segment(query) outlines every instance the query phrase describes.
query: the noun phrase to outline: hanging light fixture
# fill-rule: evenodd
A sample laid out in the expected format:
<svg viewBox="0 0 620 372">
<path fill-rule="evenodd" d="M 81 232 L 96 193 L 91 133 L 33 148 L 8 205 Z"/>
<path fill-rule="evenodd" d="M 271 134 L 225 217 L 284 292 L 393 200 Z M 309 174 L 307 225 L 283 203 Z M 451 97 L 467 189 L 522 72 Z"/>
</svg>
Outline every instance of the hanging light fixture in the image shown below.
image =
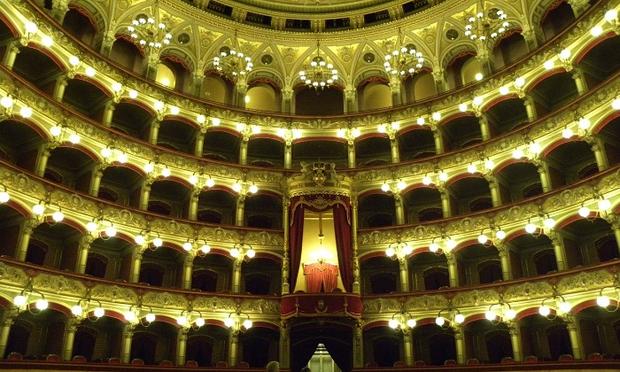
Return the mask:
<svg viewBox="0 0 620 372">
<path fill-rule="evenodd" d="M 393 259 L 397 259 L 402 260 L 407 258 L 413 251 L 413 247 L 406 243 L 398 241 L 399 242 L 389 244 L 385 251 L 387 257 Z"/>
<path fill-rule="evenodd" d="M 399 28 L 399 37 L 398 42 L 395 46 L 395 48 L 385 55 L 384 68 L 389 75 L 403 77 L 407 75 L 412 75 L 420 71 L 424 63 L 424 58 L 421 52 L 416 49 L 415 45 L 411 44 L 404 44 L 403 37 L 401 30 Z"/>
<path fill-rule="evenodd" d="M 327 59 L 321 56 L 320 47 L 320 43 L 317 39 L 316 57 L 313 57 L 309 65 L 305 65 L 303 69 L 299 73 L 299 78 L 309 87 L 316 89 L 323 89 L 332 85 L 338 80 L 338 71 L 333 64 L 328 62 Z"/>
<path fill-rule="evenodd" d="M 212 63 L 216 70 L 222 74 L 235 81 L 240 77 L 243 77 L 253 69 L 253 63 L 252 58 L 239 50 L 239 46 L 236 29 L 235 32 L 232 47 L 224 46 L 219 50 L 219 54 L 214 57 Z"/>
<path fill-rule="evenodd" d="M 472 40 L 479 40 L 483 42 L 488 40 L 495 39 L 506 31 L 511 24 L 507 21 L 507 14 L 501 9 L 497 8 L 485 9 L 483 1 L 481 0 L 478 6 L 478 12 L 467 19 L 464 34 Z"/>
<path fill-rule="evenodd" d="M 397 329 L 404 332 L 413 329 L 417 324 L 415 319 L 407 310 L 406 312 L 403 308 L 400 312 L 393 314 L 392 318 L 388 322 L 388 326 L 393 329 Z"/>
<path fill-rule="evenodd" d="M 165 45 L 169 45 L 173 37 L 166 24 L 162 22 L 157 22 L 155 18 L 142 14 L 133 20 L 131 25 L 127 27 L 128 30 L 132 39 L 136 40 L 140 46 L 158 50 Z M 154 7 L 157 11 L 158 8 L 158 1 L 155 1 Z"/>
</svg>

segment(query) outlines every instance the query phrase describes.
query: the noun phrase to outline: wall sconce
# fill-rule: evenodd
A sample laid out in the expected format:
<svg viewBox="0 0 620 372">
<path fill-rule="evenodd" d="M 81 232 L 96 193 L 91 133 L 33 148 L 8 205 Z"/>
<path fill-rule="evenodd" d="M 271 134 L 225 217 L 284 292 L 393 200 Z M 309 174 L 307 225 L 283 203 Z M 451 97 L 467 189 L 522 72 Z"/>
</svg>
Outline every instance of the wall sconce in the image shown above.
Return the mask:
<svg viewBox="0 0 620 372">
<path fill-rule="evenodd" d="M 230 313 L 227 318 L 224 319 L 224 325 L 229 328 L 235 333 L 239 333 L 240 332 L 249 330 L 253 326 L 253 322 L 248 314 L 243 313 L 239 309 L 234 313 Z"/>
<path fill-rule="evenodd" d="M 404 332 L 406 332 L 412 329 L 416 326 L 417 322 L 410 313 L 402 309 L 400 312 L 394 314 L 388 322 L 388 326 L 393 329 L 398 329 Z"/>
<path fill-rule="evenodd" d="M 105 315 L 105 310 L 102 306 L 101 302 L 97 300 L 92 300 L 90 293 L 90 288 L 85 297 L 78 300 L 76 304 L 71 307 L 71 312 L 73 316 L 79 319 L 87 319 L 90 321 L 94 322 L 96 321 Z M 92 309 L 92 315 L 91 312 L 91 307 Z M 92 305 L 96 305 L 93 307 Z"/>
<path fill-rule="evenodd" d="M 230 255 L 234 258 L 243 260 L 255 258 L 256 252 L 250 244 L 244 243 L 236 243 L 230 250 Z"/>
<path fill-rule="evenodd" d="M 465 320 L 465 316 L 461 313 L 459 309 L 450 305 L 446 308 L 441 309 L 435 319 L 435 323 L 440 327 L 450 327 L 449 323 L 453 322 L 458 325 L 462 324 Z"/>
<path fill-rule="evenodd" d="M 387 257 L 393 259 L 404 260 L 413 252 L 413 248 L 407 243 L 402 242 L 398 242 L 389 244 L 385 251 Z"/>
<path fill-rule="evenodd" d="M 20 312 L 26 310 L 33 314 L 36 314 L 47 309 L 49 307 L 49 303 L 42 292 L 38 291 L 33 288 L 33 281 L 32 277 L 31 277 L 23 290 L 17 295 L 13 299 L 13 304 Z M 29 305 L 30 296 L 36 295 L 39 297 L 35 302 L 34 308 Z"/>
</svg>

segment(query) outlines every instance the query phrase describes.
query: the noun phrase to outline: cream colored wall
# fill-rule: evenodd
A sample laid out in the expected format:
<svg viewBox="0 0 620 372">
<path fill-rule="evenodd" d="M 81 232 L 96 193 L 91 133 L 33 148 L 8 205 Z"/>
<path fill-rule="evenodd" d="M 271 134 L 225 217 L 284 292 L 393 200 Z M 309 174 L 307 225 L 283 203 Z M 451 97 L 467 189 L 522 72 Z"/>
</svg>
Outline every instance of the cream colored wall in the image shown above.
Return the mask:
<svg viewBox="0 0 620 372">
<path fill-rule="evenodd" d="M 205 76 L 203 84 L 203 97 L 209 100 L 222 103 L 228 103 L 229 98 L 228 86 L 225 81 L 221 78 L 216 76 Z"/>
<path fill-rule="evenodd" d="M 319 222 L 318 213 L 305 210 L 305 215 L 300 268 L 295 283 L 295 291 L 306 291 L 306 284 L 303 272 L 303 264 L 309 264 L 317 262 L 316 254 L 320 250 L 318 237 L 319 231 Z M 339 265 L 337 248 L 336 247 L 335 232 L 333 216 L 331 212 L 327 212 L 322 215 L 322 222 L 324 238 L 323 242 L 323 251 L 326 255 L 324 262 L 336 265 Z M 339 274 L 338 279 L 337 287 L 344 291 L 344 287 Z"/>
<path fill-rule="evenodd" d="M 473 57 L 467 60 L 463 65 L 461 69 L 461 78 L 464 85 L 476 80 L 475 79 L 475 75 L 480 72 L 483 73 L 483 69 L 480 62 L 477 58 Z"/>
<path fill-rule="evenodd" d="M 273 111 L 280 111 L 280 104 L 277 93 L 274 88 L 268 85 L 263 84 L 255 86 L 249 89 L 246 94 L 246 108 L 251 109 Z"/>
<path fill-rule="evenodd" d="M 157 65 L 156 82 L 166 87 L 173 89 L 176 85 L 176 77 L 173 71 L 167 66 L 164 64 L 160 63 Z"/>
<path fill-rule="evenodd" d="M 368 83 L 364 88 L 361 93 L 359 109 L 362 111 L 388 107 L 392 107 L 392 99 L 391 90 L 389 86 L 385 84 L 379 83 Z"/>
</svg>

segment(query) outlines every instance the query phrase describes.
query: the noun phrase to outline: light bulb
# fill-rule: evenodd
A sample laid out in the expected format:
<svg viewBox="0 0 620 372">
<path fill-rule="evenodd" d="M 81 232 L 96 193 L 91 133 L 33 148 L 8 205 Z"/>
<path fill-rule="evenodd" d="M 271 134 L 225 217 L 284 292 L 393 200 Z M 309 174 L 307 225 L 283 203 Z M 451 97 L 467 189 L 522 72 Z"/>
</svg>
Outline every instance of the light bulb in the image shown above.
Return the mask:
<svg viewBox="0 0 620 372">
<path fill-rule="evenodd" d="M 145 320 L 150 323 L 154 322 L 156 319 L 156 315 L 153 313 L 147 313 L 145 317 Z"/>
<path fill-rule="evenodd" d="M 249 192 L 253 194 L 257 193 L 258 191 L 258 187 L 254 184 L 253 184 L 249 186 Z"/>
<path fill-rule="evenodd" d="M 196 118 L 197 122 L 200 124 L 204 124 L 206 121 L 206 116 L 202 114 L 198 114 Z"/>
<path fill-rule="evenodd" d="M 38 27 L 35 23 L 31 21 L 28 21 L 24 23 L 25 27 L 25 28 L 28 33 L 33 34 L 37 32 L 38 31 Z"/>
<path fill-rule="evenodd" d="M 482 104 L 483 100 L 484 99 L 480 96 L 475 96 L 477 97 L 474 97 L 473 101 L 472 101 L 475 106 L 480 106 Z"/>
<path fill-rule="evenodd" d="M 7 96 L 0 98 L 0 104 L 3 108 L 8 109 L 10 109 L 13 105 L 14 102 L 12 98 L 13 97 Z"/>
<path fill-rule="evenodd" d="M 425 123 L 425 119 L 424 117 L 421 117 L 417 118 L 417 124 L 420 125 L 424 125 Z"/>
<path fill-rule="evenodd" d="M 253 324 L 252 320 L 248 319 L 247 319 L 245 320 L 244 320 L 242 324 L 245 329 L 248 329 L 252 328 Z"/>
<path fill-rule="evenodd" d="M 177 317 L 177 319 L 176 320 L 178 325 L 182 326 L 186 326 L 188 322 L 188 320 L 186 316 L 180 315 L 182 316 Z"/>
<path fill-rule="evenodd" d="M 80 63 L 80 61 L 78 57 L 73 55 L 69 57 L 69 63 L 74 67 L 79 65 Z"/>
<path fill-rule="evenodd" d="M 505 239 L 506 235 L 506 232 L 500 229 L 496 231 L 496 237 L 500 240 L 501 240 Z"/>
<path fill-rule="evenodd" d="M 460 103 L 458 107 L 460 112 L 466 112 L 468 108 L 467 104 L 465 103 Z"/>
<path fill-rule="evenodd" d="M 1 192 L 0 193 L 0 204 L 7 203 L 10 199 L 10 197 L 7 191 L 3 191 Z"/>
<path fill-rule="evenodd" d="M 548 217 L 550 218 L 546 218 L 543 222 L 544 227 L 547 229 L 552 229 L 555 227 L 556 223 L 556 221 L 552 218 Z"/>
<path fill-rule="evenodd" d="M 467 168 L 467 171 L 471 174 L 473 174 L 477 172 L 477 166 L 474 164 L 469 164 Z"/>
<path fill-rule="evenodd" d="M 57 211 L 53 213 L 52 216 L 53 221 L 58 223 L 63 221 L 64 219 L 64 215 L 61 211 Z"/>
<path fill-rule="evenodd" d="M 20 115 L 24 118 L 26 119 L 31 117 L 33 113 L 33 112 L 32 108 L 25 106 L 20 109 Z"/>
<path fill-rule="evenodd" d="M 406 321 L 407 327 L 412 328 L 414 328 L 416 326 L 417 322 L 416 320 L 411 318 Z"/>
<path fill-rule="evenodd" d="M 81 138 L 78 134 L 74 133 L 73 133 L 69 136 L 69 140 L 72 144 L 76 144 L 80 143 L 81 139 Z"/>
<path fill-rule="evenodd" d="M 445 323 L 446 321 L 444 317 L 440 316 L 438 316 L 435 320 L 436 325 L 440 326 L 441 328 Z"/>
<path fill-rule="evenodd" d="M 16 295 L 13 299 L 13 304 L 18 307 L 22 307 L 27 304 L 27 300 L 26 296 L 19 294 L 21 295 Z"/>
<path fill-rule="evenodd" d="M 604 14 L 604 18 L 607 22 L 611 23 L 617 19 L 618 17 L 618 11 L 615 9 L 611 9 L 605 12 L 607 13 Z"/>
<path fill-rule="evenodd" d="M 480 81 L 484 78 L 484 75 L 481 73 L 479 72 L 475 74 L 475 80 Z"/>
<path fill-rule="evenodd" d="M 397 187 L 399 191 L 403 191 L 407 186 L 407 185 L 404 181 L 400 180 L 399 182 L 398 180 Z"/>
<path fill-rule="evenodd" d="M 568 49 L 563 49 L 560 53 L 559 55 L 561 59 L 565 61 L 569 59 L 571 55 L 571 51 Z"/>
<path fill-rule="evenodd" d="M 581 217 L 586 218 L 590 216 L 591 211 L 588 207 L 582 206 L 583 207 L 579 208 L 578 213 Z"/>
<path fill-rule="evenodd" d="M 532 234 L 537 231 L 537 226 L 535 224 L 531 223 L 527 223 L 525 227 L 525 231 L 528 233 Z"/>
<path fill-rule="evenodd" d="M 455 323 L 460 324 L 464 323 L 465 319 L 465 316 L 463 314 L 459 313 L 457 313 L 454 318 Z"/>
<path fill-rule="evenodd" d="M 569 128 L 564 128 L 562 132 L 562 134 L 563 138 L 568 139 L 570 139 L 574 134 L 574 132 Z"/>
<path fill-rule="evenodd" d="M 524 87 L 525 83 L 525 79 L 523 77 L 519 77 L 517 78 L 516 78 L 514 83 L 515 87 L 520 88 Z"/>
<path fill-rule="evenodd" d="M 62 132 L 62 128 L 59 126 L 54 126 L 50 128 L 50 133 L 53 137 L 57 137 L 60 136 Z"/>
<path fill-rule="evenodd" d="M 515 310 L 511 308 L 509 309 L 508 309 L 504 312 L 504 316 L 505 320 L 510 320 L 508 321 L 515 319 L 517 314 Z"/>
<path fill-rule="evenodd" d="M 598 306 L 606 308 L 607 307 L 611 304 L 611 301 L 609 297 L 604 295 L 597 297 L 596 302 Z"/>
<path fill-rule="evenodd" d="M 583 130 L 585 130 L 589 128 L 591 124 L 590 120 L 582 117 L 582 118 L 579 119 L 578 124 L 579 128 Z"/>
<path fill-rule="evenodd" d="M 509 88 L 507 86 L 503 86 L 499 88 L 499 93 L 502 95 L 507 95 L 509 92 Z"/>
<path fill-rule="evenodd" d="M 493 310 L 487 310 L 485 313 L 485 318 L 490 321 L 494 321 L 496 319 L 497 315 Z"/>
<path fill-rule="evenodd" d="M 447 181 L 448 179 L 448 174 L 444 171 L 440 171 L 438 175 L 438 179 L 443 182 Z"/>
<path fill-rule="evenodd" d="M 49 302 L 45 299 L 43 298 L 36 300 L 35 305 L 36 309 L 42 311 L 47 309 L 49 305 Z"/>
<path fill-rule="evenodd" d="M 617 98 L 613 100 L 611 105 L 613 110 L 620 110 L 620 98 Z"/>
<path fill-rule="evenodd" d="M 547 316 L 551 313 L 551 309 L 548 307 L 550 306 L 542 305 L 539 308 L 539 314 L 546 317 Z"/>
<path fill-rule="evenodd" d="M 136 320 L 136 316 L 135 312 L 132 311 L 128 311 L 124 313 L 124 318 L 129 322 L 133 322 Z"/>
<path fill-rule="evenodd" d="M 45 207 L 41 204 L 37 204 L 32 207 L 32 213 L 35 215 L 39 216 L 43 215 L 45 211 Z"/>
<path fill-rule="evenodd" d="M 138 93 L 137 91 L 132 89 L 133 90 L 130 90 L 128 94 L 131 99 L 136 99 L 138 97 Z"/>
<path fill-rule="evenodd" d="M 522 159 L 524 157 L 524 153 L 522 149 L 518 148 L 512 152 L 512 157 L 515 159 Z"/>
<path fill-rule="evenodd" d="M 113 91 L 117 93 L 121 91 L 123 87 L 121 83 L 117 82 L 113 82 L 115 83 L 112 83 L 111 88 Z"/>
<path fill-rule="evenodd" d="M 572 305 L 568 302 L 564 301 L 559 304 L 559 310 L 560 312 L 565 314 L 571 311 Z"/>
<path fill-rule="evenodd" d="M 452 250 L 453 249 L 457 246 L 457 242 L 453 239 L 452 240 L 451 238 L 446 241 L 446 246 L 448 250 Z"/>
<path fill-rule="evenodd" d="M 221 123 L 221 119 L 217 118 L 211 118 L 211 122 L 213 126 L 219 126 Z"/>
<path fill-rule="evenodd" d="M 224 325 L 229 328 L 230 328 L 235 324 L 234 319 L 229 317 L 224 320 Z"/>
<path fill-rule="evenodd" d="M 203 254 L 207 254 L 211 251 L 211 247 L 207 244 L 203 244 L 200 249 L 200 250 Z"/>
<path fill-rule="evenodd" d="M 436 243 L 434 242 L 429 245 L 429 251 L 433 253 L 437 253 L 439 250 L 439 245 Z"/>
<path fill-rule="evenodd" d="M 79 304 L 71 307 L 71 313 L 75 316 L 81 316 L 83 313 L 83 308 Z"/>
<path fill-rule="evenodd" d="M 246 251 L 246 256 L 249 258 L 254 258 L 256 254 L 256 251 L 254 249 L 250 249 Z"/>
<path fill-rule="evenodd" d="M 208 188 L 212 188 L 215 184 L 215 182 L 212 178 L 208 178 L 206 181 L 206 185 Z"/>
<path fill-rule="evenodd" d="M 398 320 L 394 319 L 390 319 L 388 322 L 388 326 L 393 329 L 397 329 L 399 327 L 399 323 Z"/>
<path fill-rule="evenodd" d="M 102 157 L 107 159 L 108 158 L 112 155 L 112 150 L 110 148 L 106 147 L 101 150 L 101 153 Z"/>
<path fill-rule="evenodd" d="M 144 169 L 146 173 L 150 173 L 153 172 L 154 168 L 154 165 L 152 163 L 148 163 L 144 165 Z"/>
<path fill-rule="evenodd" d="M 104 316 L 105 314 L 105 309 L 101 307 L 96 307 L 93 312 L 93 314 L 96 318 L 100 318 Z"/>
<path fill-rule="evenodd" d="M 385 252 L 387 257 L 393 257 L 395 254 L 395 249 L 391 247 L 388 247 Z"/>
<path fill-rule="evenodd" d="M 240 252 L 238 248 L 234 248 L 230 249 L 230 255 L 234 258 L 238 258 L 240 254 Z"/>
<path fill-rule="evenodd" d="M 104 232 L 106 236 L 112 238 L 110 237 L 115 237 L 117 233 L 117 229 L 113 226 L 108 226 L 110 227 L 105 228 Z"/>
<path fill-rule="evenodd" d="M 485 167 L 487 170 L 491 170 L 493 169 L 495 165 L 494 161 L 490 159 L 486 159 L 484 163 Z"/>
<path fill-rule="evenodd" d="M 430 185 L 432 182 L 431 178 L 429 178 L 431 177 L 427 175 L 423 177 L 422 182 L 425 185 Z"/>
<path fill-rule="evenodd" d="M 485 244 L 488 242 L 488 237 L 484 234 L 480 234 L 478 237 L 478 241 L 479 243 L 484 245 Z"/>
<path fill-rule="evenodd" d="M 540 144 L 536 142 L 534 142 L 529 145 L 529 151 L 533 154 L 539 154 L 542 150 L 542 148 Z"/>
<path fill-rule="evenodd" d="M 554 61 L 552 60 L 548 60 L 543 63 L 543 66 L 546 70 L 550 70 L 554 68 Z"/>
<path fill-rule="evenodd" d="M 86 227 L 87 231 L 92 232 L 93 232 L 98 229 L 98 225 L 97 223 L 93 221 L 89 221 L 86 225 Z"/>
<path fill-rule="evenodd" d="M 181 112 L 180 111 L 179 107 L 175 106 L 171 106 L 170 105 L 169 110 L 172 115 L 177 115 Z"/>
<path fill-rule="evenodd" d="M 381 186 L 381 190 L 384 192 L 389 192 L 390 190 L 390 188 L 387 182 L 384 182 Z"/>
<path fill-rule="evenodd" d="M 200 317 L 194 321 L 194 322 L 197 327 L 203 327 L 205 324 L 206 323 L 204 318 Z"/>
<path fill-rule="evenodd" d="M 171 174 L 171 172 L 169 168 L 165 167 L 164 167 L 161 172 L 161 175 L 165 178 L 169 177 Z"/>
<path fill-rule="evenodd" d="M 606 199 L 600 199 L 598 202 L 598 209 L 602 211 L 609 211 L 611 208 L 611 204 L 610 200 Z"/>
<path fill-rule="evenodd" d="M 236 191 L 234 192 L 239 193 L 241 191 L 242 187 L 240 183 L 239 182 L 235 182 L 232 186 L 233 191 Z"/>
<path fill-rule="evenodd" d="M 591 35 L 594 37 L 599 37 L 603 32 L 603 30 L 601 26 L 599 25 L 595 26 L 591 29 Z"/>
<path fill-rule="evenodd" d="M 433 120 L 437 122 L 441 120 L 442 116 L 443 115 L 439 112 L 433 112 L 431 116 Z"/>
<path fill-rule="evenodd" d="M 163 244 L 163 240 L 161 238 L 157 237 L 158 238 L 154 238 L 152 244 L 153 242 L 153 246 L 157 247 L 157 248 L 162 246 Z"/>
<path fill-rule="evenodd" d="M 93 77 L 96 75 L 96 70 L 93 68 L 89 66 L 85 68 L 85 73 L 87 76 L 92 78 Z"/>
<path fill-rule="evenodd" d="M 182 247 L 185 251 L 189 251 L 188 252 L 192 250 L 192 244 L 189 242 L 185 242 L 186 243 L 183 243 Z"/>
</svg>

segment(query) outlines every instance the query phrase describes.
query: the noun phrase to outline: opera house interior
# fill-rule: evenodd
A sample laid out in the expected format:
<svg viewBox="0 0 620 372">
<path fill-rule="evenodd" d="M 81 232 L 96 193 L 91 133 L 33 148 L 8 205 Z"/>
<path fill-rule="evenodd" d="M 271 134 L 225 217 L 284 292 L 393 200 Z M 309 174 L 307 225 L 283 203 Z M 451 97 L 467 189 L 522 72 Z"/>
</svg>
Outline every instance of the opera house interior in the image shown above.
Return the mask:
<svg viewBox="0 0 620 372">
<path fill-rule="evenodd" d="M 620 0 L 1 0 L 0 5 L 0 369 L 13 371 L 246 370 L 334 372 L 455 370 L 490 371 L 620 370 Z"/>
</svg>

